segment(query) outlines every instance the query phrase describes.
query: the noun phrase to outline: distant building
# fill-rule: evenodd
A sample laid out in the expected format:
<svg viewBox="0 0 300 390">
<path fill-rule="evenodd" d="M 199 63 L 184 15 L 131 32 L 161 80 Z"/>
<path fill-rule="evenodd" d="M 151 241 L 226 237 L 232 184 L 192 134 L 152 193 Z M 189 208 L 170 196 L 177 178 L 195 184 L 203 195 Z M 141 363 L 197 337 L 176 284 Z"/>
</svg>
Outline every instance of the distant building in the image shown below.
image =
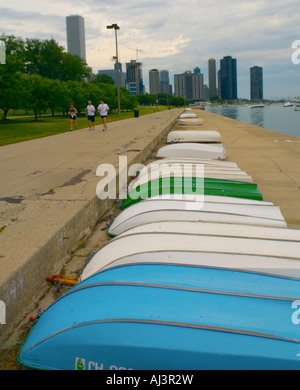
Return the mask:
<svg viewBox="0 0 300 390">
<path fill-rule="evenodd" d="M 231 100 L 237 99 L 237 61 L 230 56 L 227 56 L 220 60 L 220 72 L 221 94 L 221 98 Z"/>
<path fill-rule="evenodd" d="M 161 70 L 160 73 L 160 87 L 159 92 L 161 93 L 168 94 L 172 94 L 172 87 L 169 82 L 169 71 L 167 70 Z"/>
<path fill-rule="evenodd" d="M 157 95 L 159 92 L 159 70 L 155 69 L 153 69 L 149 71 L 149 86 L 150 94 L 153 95 Z"/>
<path fill-rule="evenodd" d="M 144 92 L 144 88 L 142 76 L 142 63 L 135 61 L 137 60 L 132 60 L 128 63 L 126 63 L 126 87 L 130 92 L 130 94 L 137 95 L 143 94 Z"/>
<path fill-rule="evenodd" d="M 2 40 L 0 40 L 0 64 L 6 64 L 6 46 L 4 41 Z"/>
<path fill-rule="evenodd" d="M 222 98 L 221 93 L 221 81 L 220 70 L 218 70 L 217 75 L 217 81 L 218 79 L 217 83 L 218 87 L 217 88 L 217 95 L 220 100 Z"/>
<path fill-rule="evenodd" d="M 209 83 L 208 88 L 208 96 L 209 98 L 213 97 L 218 96 L 217 88 L 216 83 L 216 61 L 214 58 L 210 58 L 208 61 L 208 79 Z"/>
<path fill-rule="evenodd" d="M 250 96 L 251 100 L 262 100 L 263 98 L 263 68 L 261 67 L 255 66 L 250 68 Z"/>
<path fill-rule="evenodd" d="M 184 72 L 186 73 L 174 75 L 174 87 L 175 91 L 174 93 L 175 97 L 182 97 L 185 99 L 193 101 L 196 100 L 205 100 L 205 91 L 203 79 L 203 74 L 199 73 L 193 73 L 189 71 Z"/>
<path fill-rule="evenodd" d="M 100 70 L 98 71 L 98 75 L 102 74 L 106 74 L 106 75 L 111 77 L 114 81 L 114 85 L 117 86 L 117 64 L 115 64 L 113 69 Z M 122 65 L 123 64 L 119 63 L 119 83 L 120 87 L 126 87 L 126 75 L 123 71 L 122 73 Z"/>
<path fill-rule="evenodd" d="M 73 55 L 77 55 L 82 58 L 83 61 L 86 62 L 86 54 L 85 37 L 85 33 L 84 18 L 79 15 L 72 15 L 66 17 L 66 22 L 67 44 L 67 52 Z"/>
</svg>

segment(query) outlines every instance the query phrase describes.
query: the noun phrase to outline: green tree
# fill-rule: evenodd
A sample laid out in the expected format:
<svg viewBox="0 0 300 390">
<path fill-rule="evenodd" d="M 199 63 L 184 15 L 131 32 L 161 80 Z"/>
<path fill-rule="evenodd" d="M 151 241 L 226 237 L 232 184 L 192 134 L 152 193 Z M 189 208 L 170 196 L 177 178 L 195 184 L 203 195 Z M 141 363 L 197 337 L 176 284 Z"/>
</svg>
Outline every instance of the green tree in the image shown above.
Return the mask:
<svg viewBox="0 0 300 390">
<path fill-rule="evenodd" d="M 26 77 L 21 71 L 23 68 L 23 64 L 19 56 L 12 54 L 11 50 L 6 57 L 6 64 L 0 65 L 0 107 L 3 111 L 3 119 L 7 120 L 7 115 L 8 111 L 12 108 L 17 109 L 23 106 L 26 94 L 26 86 L 25 88 Z"/>
<path fill-rule="evenodd" d="M 35 117 L 35 121 L 37 121 L 38 117 L 41 113 L 45 112 L 49 105 L 49 97 L 51 81 L 48 79 L 36 74 L 28 76 L 27 83 L 28 87 L 27 92 L 28 90 L 27 99 L 27 107 L 33 110 Z"/>
<path fill-rule="evenodd" d="M 138 105 L 138 101 L 136 96 L 134 95 L 130 95 L 129 91 L 124 88 L 120 88 L 120 101 L 121 109 L 124 110 L 134 110 Z"/>
<path fill-rule="evenodd" d="M 68 95 L 67 94 L 68 100 L 68 104 L 73 103 L 75 108 L 77 109 L 78 113 L 85 111 L 86 105 L 87 107 L 87 102 L 89 99 L 89 90 L 88 83 L 84 82 L 85 81 L 80 82 L 74 81 L 69 81 L 65 84 L 67 85 Z"/>
<path fill-rule="evenodd" d="M 67 109 L 69 103 L 68 90 L 67 86 L 65 82 L 55 80 L 51 80 L 49 86 L 48 90 L 49 94 L 48 99 L 48 106 L 51 110 L 53 117 L 55 111 L 60 110 L 64 113 Z"/>
<path fill-rule="evenodd" d="M 79 56 L 73 55 L 64 52 L 61 65 L 61 69 L 60 80 L 65 81 L 80 81 L 84 79 L 85 77 L 89 77 L 89 73 L 87 69 L 86 68 L 86 64 Z"/>
<path fill-rule="evenodd" d="M 112 77 L 109 76 L 105 74 L 98 74 L 94 80 L 93 79 L 92 83 L 97 83 L 95 84 L 101 83 L 105 83 L 115 85 L 115 83 Z"/>
</svg>

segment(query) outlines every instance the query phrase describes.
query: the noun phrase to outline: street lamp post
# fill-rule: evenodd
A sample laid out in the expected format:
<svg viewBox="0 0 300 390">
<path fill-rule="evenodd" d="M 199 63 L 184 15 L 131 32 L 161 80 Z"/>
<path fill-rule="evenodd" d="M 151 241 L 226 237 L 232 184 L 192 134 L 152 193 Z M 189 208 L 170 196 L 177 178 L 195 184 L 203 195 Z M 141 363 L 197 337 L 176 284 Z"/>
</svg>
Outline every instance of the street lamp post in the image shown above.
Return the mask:
<svg viewBox="0 0 300 390">
<path fill-rule="evenodd" d="M 120 116 L 120 93 L 119 76 L 119 64 L 118 51 L 117 34 L 117 30 L 121 29 L 120 28 L 117 24 L 114 24 L 107 26 L 107 29 L 114 29 L 115 31 L 116 52 L 117 74 L 117 81 L 118 99 L 118 116 Z"/>
</svg>

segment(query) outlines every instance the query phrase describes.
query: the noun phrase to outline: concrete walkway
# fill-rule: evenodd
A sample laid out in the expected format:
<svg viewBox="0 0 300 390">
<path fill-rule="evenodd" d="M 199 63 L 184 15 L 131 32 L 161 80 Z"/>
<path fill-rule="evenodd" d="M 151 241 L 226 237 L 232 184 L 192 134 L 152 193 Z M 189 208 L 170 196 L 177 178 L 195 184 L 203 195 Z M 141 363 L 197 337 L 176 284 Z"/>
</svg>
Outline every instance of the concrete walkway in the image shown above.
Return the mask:
<svg viewBox="0 0 300 390">
<path fill-rule="evenodd" d="M 109 123 L 107 132 L 103 132 L 100 124 L 92 131 L 85 129 L 11 145 L 1 147 L 0 162 L 0 299 L 6 306 L 6 325 L 0 325 L 0 344 L 23 315 L 24 308 L 39 295 L 41 286 L 45 284 L 45 277 L 51 275 L 59 269 L 78 246 L 79 241 L 89 236 L 97 221 L 112 207 L 114 201 L 109 200 L 101 201 L 96 197 L 96 186 L 100 179 L 95 175 L 97 167 L 101 164 L 111 164 L 118 169 L 119 156 L 127 156 L 129 166 L 137 162 L 142 162 L 151 156 L 160 140 L 171 128 L 183 109 L 175 109 L 121 121 Z"/>
<path fill-rule="evenodd" d="M 206 111 L 197 114 L 205 119 L 205 124 L 200 128 L 216 130 L 220 132 L 222 138 L 222 142 L 227 153 L 228 160 L 236 162 L 240 168 L 252 176 L 253 182 L 257 184 L 259 189 L 263 196 L 264 200 L 269 201 L 280 207 L 280 208 L 289 228 L 300 228 L 300 138 L 293 137 L 282 133 L 214 114 Z"/>
</svg>

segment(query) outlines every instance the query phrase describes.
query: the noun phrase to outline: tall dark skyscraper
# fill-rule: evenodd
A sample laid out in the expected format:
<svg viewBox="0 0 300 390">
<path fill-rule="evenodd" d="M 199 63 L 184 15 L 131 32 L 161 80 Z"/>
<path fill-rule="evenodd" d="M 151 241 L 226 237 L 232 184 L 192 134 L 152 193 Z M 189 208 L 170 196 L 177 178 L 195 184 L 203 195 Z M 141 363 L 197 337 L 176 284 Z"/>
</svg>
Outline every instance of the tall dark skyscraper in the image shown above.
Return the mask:
<svg viewBox="0 0 300 390">
<path fill-rule="evenodd" d="M 220 72 L 221 94 L 221 98 L 224 99 L 231 99 L 229 100 L 237 99 L 237 61 L 230 56 L 226 56 L 220 60 Z"/>
<path fill-rule="evenodd" d="M 218 95 L 217 93 L 216 80 L 216 62 L 214 58 L 210 58 L 208 61 L 208 70 L 209 88 L 209 94 L 208 92 L 209 98 L 214 97 Z"/>
<path fill-rule="evenodd" d="M 250 96 L 251 100 L 262 100 L 263 98 L 263 68 L 261 67 L 255 66 L 250 68 Z"/>
</svg>

